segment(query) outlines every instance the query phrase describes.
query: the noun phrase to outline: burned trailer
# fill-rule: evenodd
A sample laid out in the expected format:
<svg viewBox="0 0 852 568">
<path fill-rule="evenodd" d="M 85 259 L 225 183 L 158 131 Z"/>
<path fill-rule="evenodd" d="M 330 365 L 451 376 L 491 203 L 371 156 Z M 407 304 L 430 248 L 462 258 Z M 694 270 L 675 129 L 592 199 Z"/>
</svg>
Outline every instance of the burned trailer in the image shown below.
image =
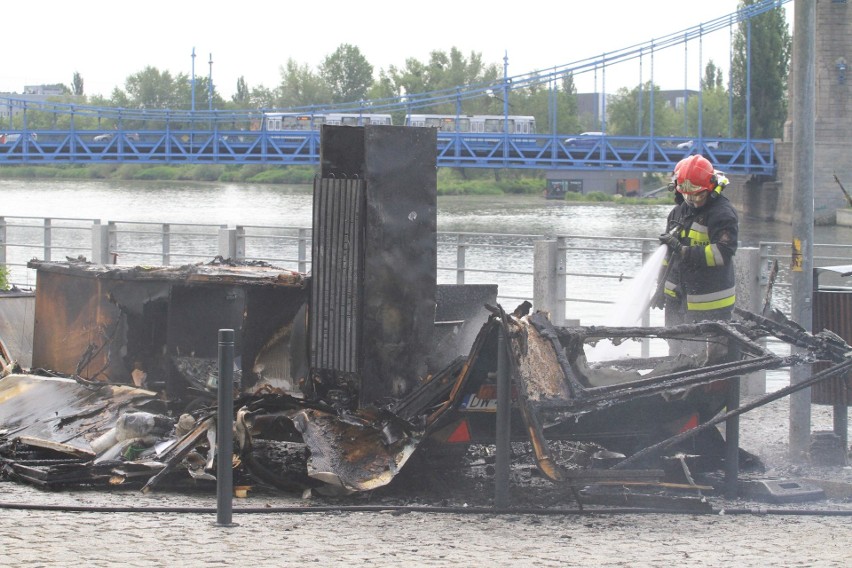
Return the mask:
<svg viewBox="0 0 852 568">
<path fill-rule="evenodd" d="M 32 366 L 90 381 L 133 385 L 160 392 L 177 405 L 215 400 L 218 329 L 235 329 L 236 369 L 244 391 L 274 389 L 298 395 L 307 370 L 306 317 L 309 292 L 306 275 L 261 264 L 239 264 L 218 260 L 209 263 L 170 267 L 98 265 L 79 260 L 55 262 L 33 260 L 27 265 L 37 270 Z M 178 405 L 176 413 L 186 409 Z"/>
<path fill-rule="evenodd" d="M 718 466 L 724 451 L 718 431 L 704 427 L 725 408 L 728 379 L 760 370 L 769 370 L 820 360 L 833 364 L 829 373 L 841 373 L 852 349 L 832 333 L 808 334 L 776 313 L 778 322 L 739 310 L 740 320 L 729 322 L 705 322 L 668 328 L 554 327 L 544 313 L 529 316 L 506 314 L 499 308 L 493 308 L 495 313 L 483 327 L 467 358 L 460 359 L 390 409 L 400 416 L 415 421 L 425 408 L 424 449 L 440 454 L 453 447 L 463 449 L 472 444 L 494 444 L 498 363 L 498 334 L 505 333 L 508 346 L 512 389 L 511 432 L 512 440 L 530 442 L 541 471 L 553 481 L 564 477 L 550 453 L 548 441 L 587 441 L 628 456 L 682 435 L 677 450 L 705 456 L 702 467 Z M 686 356 L 616 359 L 591 364 L 585 354 L 595 343 L 608 339 L 619 342 L 645 338 L 728 343 L 738 356 L 733 360 Z M 767 335 L 807 348 L 808 356 L 776 356 L 759 343 Z"/>
</svg>

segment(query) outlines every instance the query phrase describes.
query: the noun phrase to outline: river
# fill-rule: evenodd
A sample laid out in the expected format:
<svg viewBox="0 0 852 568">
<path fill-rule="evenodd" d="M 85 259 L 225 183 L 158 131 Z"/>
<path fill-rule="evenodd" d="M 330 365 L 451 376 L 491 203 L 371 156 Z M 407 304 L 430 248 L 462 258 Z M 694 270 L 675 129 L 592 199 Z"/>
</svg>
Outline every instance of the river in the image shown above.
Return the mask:
<svg viewBox="0 0 852 568">
<path fill-rule="evenodd" d="M 247 224 L 310 227 L 312 218 L 312 188 L 305 185 L 282 185 L 211 183 L 172 181 L 142 182 L 137 181 L 63 180 L 41 180 L 0 180 L 0 215 L 100 219 L 104 221 L 139 221 L 169 223 Z M 447 196 L 438 198 L 438 231 L 462 231 L 553 235 L 562 234 L 643 237 L 655 237 L 661 232 L 671 203 L 665 198 L 658 205 L 574 204 L 532 196 Z M 755 246 L 761 241 L 790 242 L 790 224 L 740 219 L 740 246 Z M 814 241 L 818 243 L 852 243 L 852 227 L 820 226 L 814 229 Z"/>
</svg>

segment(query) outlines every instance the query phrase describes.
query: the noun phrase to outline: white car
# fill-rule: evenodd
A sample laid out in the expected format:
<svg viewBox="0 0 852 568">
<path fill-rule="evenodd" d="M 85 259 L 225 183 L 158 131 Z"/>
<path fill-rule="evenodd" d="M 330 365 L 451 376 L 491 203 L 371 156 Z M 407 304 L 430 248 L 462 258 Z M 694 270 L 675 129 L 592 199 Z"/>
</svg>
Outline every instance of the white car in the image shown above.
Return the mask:
<svg viewBox="0 0 852 568">
<path fill-rule="evenodd" d="M 694 140 L 688 140 L 690 141 L 683 142 L 676 145 L 677 149 L 692 149 L 694 145 Z M 719 149 L 719 141 L 705 141 L 704 146 L 711 149 Z"/>
<path fill-rule="evenodd" d="M 106 142 L 112 139 L 115 133 L 103 133 L 105 134 L 96 135 L 93 139 L 94 142 Z M 139 139 L 139 133 L 127 133 L 126 137 L 131 140 L 138 141 Z"/>
<path fill-rule="evenodd" d="M 598 142 L 606 134 L 603 132 L 594 131 L 596 132 L 584 132 L 575 137 L 565 139 L 564 143 L 569 146 L 592 146 Z"/>
</svg>

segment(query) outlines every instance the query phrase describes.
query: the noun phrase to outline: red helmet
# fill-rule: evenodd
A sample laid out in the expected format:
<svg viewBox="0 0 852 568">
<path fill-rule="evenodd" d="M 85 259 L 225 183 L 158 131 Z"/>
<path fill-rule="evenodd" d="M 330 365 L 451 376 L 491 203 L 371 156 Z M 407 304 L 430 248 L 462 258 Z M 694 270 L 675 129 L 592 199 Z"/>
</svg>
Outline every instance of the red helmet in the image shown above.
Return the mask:
<svg viewBox="0 0 852 568">
<path fill-rule="evenodd" d="M 715 175 L 713 166 L 707 159 L 700 155 L 696 154 L 682 160 L 677 165 L 675 171 L 677 187 L 678 192 L 684 194 L 691 194 L 703 191 L 708 191 L 712 190 L 715 184 Z"/>
</svg>

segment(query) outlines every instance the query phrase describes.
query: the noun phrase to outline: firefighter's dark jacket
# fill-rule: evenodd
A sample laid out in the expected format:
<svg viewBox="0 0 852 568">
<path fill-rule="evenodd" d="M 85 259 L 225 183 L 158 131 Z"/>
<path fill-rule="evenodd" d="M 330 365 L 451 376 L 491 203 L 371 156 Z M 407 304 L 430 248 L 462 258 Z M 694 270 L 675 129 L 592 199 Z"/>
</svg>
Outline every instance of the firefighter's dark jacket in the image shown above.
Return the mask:
<svg viewBox="0 0 852 568">
<path fill-rule="evenodd" d="M 677 204 L 668 215 L 667 232 L 679 225 L 683 227 L 679 234 L 683 246 L 681 255 L 673 255 L 665 284 L 665 293 L 671 298 L 686 302 L 686 310 L 690 312 L 706 311 L 732 307 L 735 302 L 736 279 L 733 261 L 738 241 L 738 215 L 728 199 L 720 193 L 712 192 L 705 205 L 697 210 L 692 209 L 684 202 Z"/>
</svg>

